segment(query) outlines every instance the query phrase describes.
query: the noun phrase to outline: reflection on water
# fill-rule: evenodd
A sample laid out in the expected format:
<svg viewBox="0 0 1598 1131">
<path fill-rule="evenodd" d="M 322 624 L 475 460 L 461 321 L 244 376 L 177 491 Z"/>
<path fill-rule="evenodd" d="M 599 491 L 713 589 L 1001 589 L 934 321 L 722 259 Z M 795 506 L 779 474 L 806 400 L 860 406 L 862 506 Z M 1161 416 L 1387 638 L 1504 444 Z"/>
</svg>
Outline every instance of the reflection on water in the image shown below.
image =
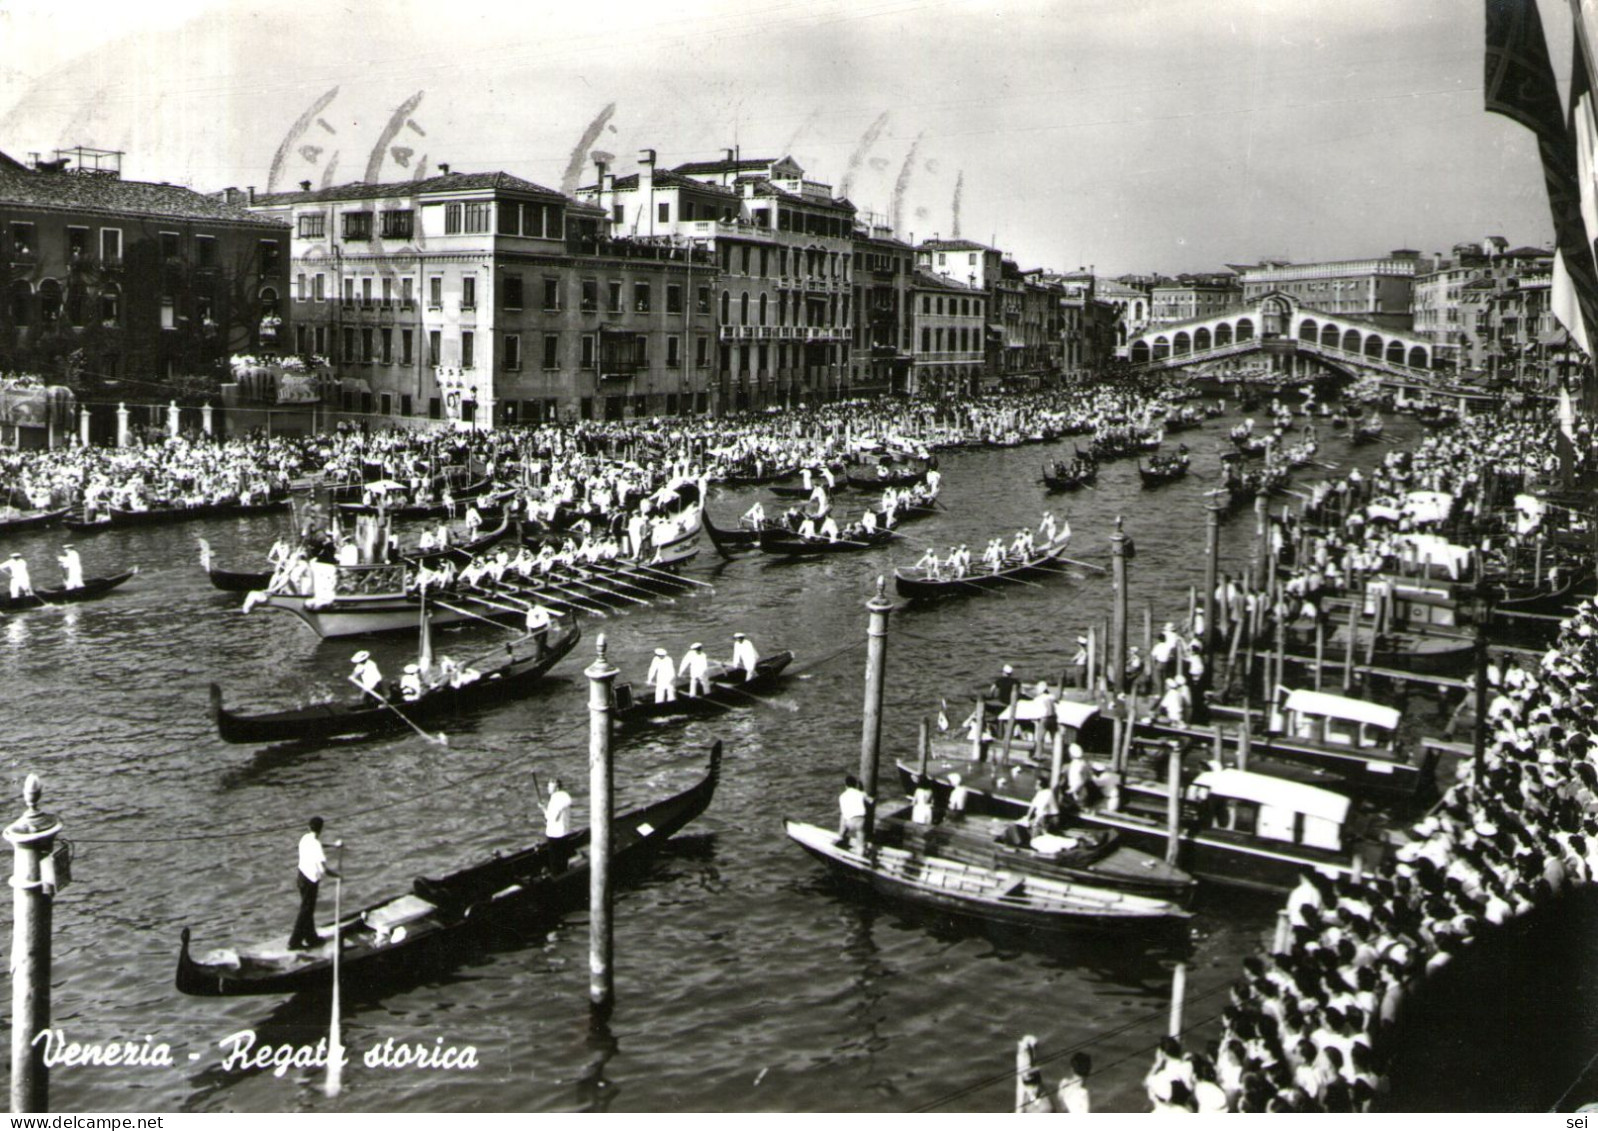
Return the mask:
<svg viewBox="0 0 1598 1131">
<path fill-rule="evenodd" d="M 878 576 L 917 559 L 921 543 L 977 545 L 1064 510 L 1076 532 L 1072 556 L 1103 564 L 1113 516 L 1123 514 L 1140 550 L 1131 575 L 1133 609 L 1150 602 L 1159 621 L 1179 613 L 1202 574 L 1203 491 L 1217 479 L 1224 426 L 1188 435 L 1195 473 L 1157 492 L 1141 491 L 1133 463 L 1108 464 L 1093 492 L 1049 499 L 1036 484 L 1041 448 L 946 455 L 943 514 L 908 529 L 914 539 L 881 552 L 776 568 L 750 557 L 721 564 L 707 545 L 690 573 L 716 587 L 598 621 L 623 678 L 640 681 L 655 646 L 679 655 L 697 638 L 723 656 L 740 629 L 765 653 L 791 647 L 803 672 L 774 703 L 636 737 L 617 753 L 618 807 L 683 788 L 699 775 L 710 739 L 726 741 L 723 778 L 711 808 L 644 876 L 619 887 L 616 908 L 616 1009 L 605 1040 L 589 1041 L 586 914 L 533 933 L 503 932 L 425 981 L 345 1004 L 348 1046 L 360 1051 L 389 1039 L 476 1046 L 483 1067 L 469 1072 L 349 1068 L 339 1110 L 905 1110 L 953 1093 L 1010 1061 L 1018 1035 L 1130 1058 L 1158 1030 L 1174 960 L 1189 958 L 1192 988 L 1222 986 L 1274 917 L 1271 902 L 1205 901 L 1190 936 L 1156 945 L 1086 938 L 1042 946 L 844 893 L 782 835 L 783 817 L 832 823 L 841 776 L 857 767 L 866 600 Z M 47 801 L 81 849 L 74 883 L 57 902 L 55 1015 L 75 1041 L 154 1031 L 179 1051 L 180 1069 L 58 1068 L 51 1083 L 58 1110 L 329 1110 L 315 1073 L 226 1070 L 216 1042 L 250 1027 L 264 1040 L 314 1043 L 326 1030 L 325 1008 L 311 1003 L 180 997 L 172 987 L 179 929 L 192 926 L 197 951 L 286 934 L 295 913 L 295 843 L 308 815 L 326 816 L 328 838 L 347 842 L 345 901 L 359 907 L 409 890 L 415 875 L 437 875 L 532 841 L 542 829 L 534 778 L 563 777 L 586 820 L 586 651 L 566 661 L 536 696 L 450 727 L 447 749 L 406 734 L 309 750 L 235 748 L 219 741 L 207 714 L 207 684 L 219 682 L 230 705 L 284 708 L 342 681 L 352 649 L 369 646 L 386 673 L 396 673 L 416 649 L 409 639 L 321 643 L 292 618 L 259 610 L 247 616 L 193 564 L 194 527 L 107 531 L 79 548 L 90 575 L 140 565 L 140 575 L 104 601 L 0 616 L 0 726 L 14 783 L 29 769 L 44 773 Z M 947 696 L 954 716 L 1005 661 L 1032 678 L 1057 676 L 1081 628 L 1109 615 L 1108 579 L 1089 572 L 991 596 L 895 612 L 889 642 L 885 758 L 912 751 L 917 720 Z M 250 569 L 278 533 L 271 520 L 206 523 L 218 565 Z M 1223 526 L 1224 569 L 1246 561 L 1251 521 Z M 499 643 L 501 633 L 478 626 L 439 635 L 457 653 Z M 713 489 L 709 506 L 728 523 L 761 493 Z M 1005 1107 L 1007 1086 L 964 1093 L 951 1109 Z M 28 536 L 14 546 L 36 562 L 55 552 L 50 538 Z M 1330 437 L 1327 459 L 1372 461 Z"/>
</svg>

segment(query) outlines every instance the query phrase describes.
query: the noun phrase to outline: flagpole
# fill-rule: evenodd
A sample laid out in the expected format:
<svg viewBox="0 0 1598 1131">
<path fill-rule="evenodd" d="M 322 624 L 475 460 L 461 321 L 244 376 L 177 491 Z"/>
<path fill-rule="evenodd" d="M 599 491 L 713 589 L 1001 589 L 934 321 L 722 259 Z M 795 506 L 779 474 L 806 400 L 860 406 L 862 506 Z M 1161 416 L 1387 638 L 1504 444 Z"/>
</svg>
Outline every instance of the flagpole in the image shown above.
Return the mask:
<svg viewBox="0 0 1598 1131">
<path fill-rule="evenodd" d="M 337 845 L 339 866 L 335 874 L 335 920 L 332 939 L 333 945 L 332 994 L 325 1093 L 328 1098 L 337 1098 L 342 1089 L 342 1059 L 340 981 L 341 926 L 342 862 L 343 845 L 341 840 Z"/>
</svg>

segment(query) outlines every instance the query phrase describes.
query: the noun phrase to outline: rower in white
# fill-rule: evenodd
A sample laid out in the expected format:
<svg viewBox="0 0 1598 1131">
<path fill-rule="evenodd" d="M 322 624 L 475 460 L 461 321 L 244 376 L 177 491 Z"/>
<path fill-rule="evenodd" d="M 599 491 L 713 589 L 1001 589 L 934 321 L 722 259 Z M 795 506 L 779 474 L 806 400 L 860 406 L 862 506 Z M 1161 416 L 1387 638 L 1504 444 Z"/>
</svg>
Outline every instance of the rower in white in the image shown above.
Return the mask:
<svg viewBox="0 0 1598 1131">
<path fill-rule="evenodd" d="M 32 596 L 31 579 L 26 562 L 18 552 L 12 552 L 6 562 L 0 562 L 0 570 L 5 570 L 10 575 L 10 599 L 16 600 L 24 596 Z"/>
<path fill-rule="evenodd" d="M 673 702 L 677 697 L 674 669 L 666 648 L 656 648 L 646 679 L 647 683 L 654 688 L 656 703 Z"/>
<path fill-rule="evenodd" d="M 84 582 L 81 559 L 73 544 L 68 543 L 62 546 L 62 554 L 57 560 L 65 575 L 64 589 L 70 590 L 83 588 Z"/>
<path fill-rule="evenodd" d="M 757 651 L 745 633 L 741 632 L 734 632 L 734 644 L 730 668 L 745 670 L 745 682 L 754 679 L 759 658 Z"/>
</svg>

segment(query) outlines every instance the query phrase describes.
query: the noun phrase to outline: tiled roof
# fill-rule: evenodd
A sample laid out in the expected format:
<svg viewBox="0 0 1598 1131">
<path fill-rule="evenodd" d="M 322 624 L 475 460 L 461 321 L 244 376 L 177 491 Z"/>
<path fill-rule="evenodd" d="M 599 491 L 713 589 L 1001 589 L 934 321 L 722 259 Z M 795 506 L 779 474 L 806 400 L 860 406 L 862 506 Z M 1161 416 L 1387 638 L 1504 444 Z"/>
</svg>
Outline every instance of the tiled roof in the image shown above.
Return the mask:
<svg viewBox="0 0 1598 1131">
<path fill-rule="evenodd" d="M 985 252 L 997 250 L 973 241 L 957 239 L 944 240 L 940 239 L 922 241 L 919 246 L 920 250 L 941 251 L 981 251 Z"/>
<path fill-rule="evenodd" d="M 800 204 L 846 210 L 852 213 L 857 211 L 856 207 L 845 198 L 830 198 L 810 197 L 781 188 L 765 178 L 754 178 L 754 196 L 760 197 L 774 198 Z"/>
<path fill-rule="evenodd" d="M 671 170 L 657 169 L 652 180 L 656 187 L 676 188 L 685 187 L 697 191 L 725 197 L 729 199 L 739 199 L 739 194 L 728 188 L 695 180 Z M 613 188 L 618 191 L 632 191 L 637 189 L 639 181 L 639 174 L 634 173 L 614 178 Z M 599 185 L 590 185 L 579 188 L 578 192 L 591 193 L 598 193 Z"/>
<path fill-rule="evenodd" d="M 980 294 L 985 293 L 983 288 L 964 284 L 946 277 L 918 270 L 914 275 L 912 286 L 921 289 L 936 289 L 952 291 L 970 294 Z"/>
<path fill-rule="evenodd" d="M 35 172 L 9 158 L 0 164 L 0 203 L 93 212 L 110 215 L 162 217 L 176 219 L 223 221 L 278 229 L 286 226 L 281 222 L 255 215 L 242 206 L 177 185 L 125 180 L 115 176 L 82 172 Z"/>
<path fill-rule="evenodd" d="M 1502 258 L 1543 258 L 1550 259 L 1554 258 L 1554 252 L 1543 248 L 1527 246 L 1500 253 Z"/>
<path fill-rule="evenodd" d="M 760 158 L 758 159 L 743 159 L 736 161 L 721 160 L 690 162 L 673 167 L 672 172 L 691 175 L 700 175 L 727 172 L 739 172 L 745 170 L 765 169 L 776 163 L 780 159 Z"/>
<path fill-rule="evenodd" d="M 475 173 L 453 173 L 417 180 L 373 184 L 357 182 L 327 188 L 256 195 L 254 206 L 370 199 L 480 190 L 485 189 L 543 196 L 563 201 L 567 198 L 557 191 L 503 172 Z"/>
</svg>

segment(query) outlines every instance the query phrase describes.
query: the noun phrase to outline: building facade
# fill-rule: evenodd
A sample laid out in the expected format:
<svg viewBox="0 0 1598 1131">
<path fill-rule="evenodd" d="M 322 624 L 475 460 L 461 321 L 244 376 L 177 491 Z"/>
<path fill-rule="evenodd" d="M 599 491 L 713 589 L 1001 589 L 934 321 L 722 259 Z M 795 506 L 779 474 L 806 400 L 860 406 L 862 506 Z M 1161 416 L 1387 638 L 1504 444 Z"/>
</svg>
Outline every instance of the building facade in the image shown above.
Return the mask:
<svg viewBox="0 0 1598 1131">
<path fill-rule="evenodd" d="M 867 220 L 857 222 L 854 244 L 855 339 L 850 381 L 856 394 L 873 395 L 885 393 L 909 394 L 912 390 L 912 284 L 915 274 L 915 249 L 894 237 L 889 226 Z"/>
<path fill-rule="evenodd" d="M 793 159 L 743 159 L 730 152 L 724 160 L 685 163 L 668 170 L 658 169 L 654 150 L 643 150 L 637 173 L 617 177 L 601 166 L 596 184 L 578 190 L 579 197 L 603 210 L 613 234 L 636 232 L 706 253 L 719 271 L 714 300 L 718 339 L 714 408 L 719 411 L 794 404 L 851 396 L 857 368 L 853 352 L 855 316 L 853 275 L 855 206 L 832 195 L 830 185 L 809 180 Z"/>
<path fill-rule="evenodd" d="M 1243 302 L 1243 290 L 1232 275 L 1182 275 L 1153 285 L 1149 293 L 1149 324 L 1169 324 L 1210 317 L 1227 311 Z"/>
<path fill-rule="evenodd" d="M 1283 292 L 1305 307 L 1355 320 L 1399 330 L 1411 328 L 1413 283 L 1420 263 L 1419 251 L 1399 249 L 1382 258 L 1295 264 L 1282 261 L 1268 261 L 1255 266 L 1233 266 L 1241 278 L 1243 303 L 1252 305 L 1272 292 Z"/>
<path fill-rule="evenodd" d="M 119 153 L 79 148 L 27 165 L 0 154 L 0 257 L 6 267 L 6 301 L 0 311 L 0 370 L 36 372 L 50 382 L 69 384 L 91 399 L 100 394 L 165 403 L 175 395 L 206 394 L 217 389 L 232 354 L 278 348 L 288 333 L 287 285 L 290 243 L 287 225 L 252 213 L 238 204 L 174 185 L 122 180 Z"/>
<path fill-rule="evenodd" d="M 982 390 L 987 372 L 987 327 L 989 295 L 985 290 L 925 271 L 917 271 L 910 285 L 912 359 L 911 394 L 931 398 L 972 395 Z"/>
<path fill-rule="evenodd" d="M 1414 329 L 1434 343 L 1443 366 L 1479 378 L 1523 382 L 1529 373 L 1544 371 L 1565 342 L 1551 310 L 1553 252 L 1529 246 L 1508 250 L 1506 241 L 1496 235 L 1476 244 L 1457 244 L 1449 258 L 1436 257 L 1431 269 L 1417 276 L 1414 289 Z"/>
<path fill-rule="evenodd" d="M 609 238 L 607 218 L 597 209 L 505 173 L 454 173 L 441 166 L 441 175 L 420 181 L 350 185 L 256 197 L 254 209 L 293 224 L 295 348 L 331 356 L 343 386 L 345 411 L 488 426 L 555 419 L 616 419 L 707 410 L 714 366 L 713 265 L 705 254 L 650 241 Z"/>
</svg>

